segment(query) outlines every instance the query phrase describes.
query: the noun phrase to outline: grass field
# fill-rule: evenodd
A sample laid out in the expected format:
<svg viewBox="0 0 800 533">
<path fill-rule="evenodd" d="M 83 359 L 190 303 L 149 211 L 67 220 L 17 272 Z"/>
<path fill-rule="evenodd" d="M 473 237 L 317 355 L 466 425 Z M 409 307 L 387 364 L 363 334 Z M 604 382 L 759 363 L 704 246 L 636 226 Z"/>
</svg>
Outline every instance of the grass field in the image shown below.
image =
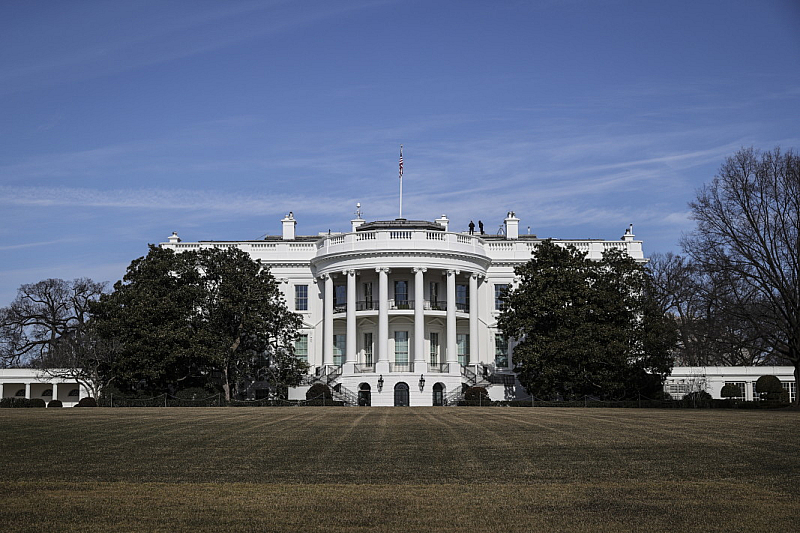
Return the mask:
<svg viewBox="0 0 800 533">
<path fill-rule="evenodd" d="M 0 521 L 9 531 L 376 531 L 601 531 L 684 532 L 707 531 L 787 532 L 800 530 L 800 468 L 800 413 L 781 411 L 492 408 L 287 408 L 0 409 Z"/>
</svg>

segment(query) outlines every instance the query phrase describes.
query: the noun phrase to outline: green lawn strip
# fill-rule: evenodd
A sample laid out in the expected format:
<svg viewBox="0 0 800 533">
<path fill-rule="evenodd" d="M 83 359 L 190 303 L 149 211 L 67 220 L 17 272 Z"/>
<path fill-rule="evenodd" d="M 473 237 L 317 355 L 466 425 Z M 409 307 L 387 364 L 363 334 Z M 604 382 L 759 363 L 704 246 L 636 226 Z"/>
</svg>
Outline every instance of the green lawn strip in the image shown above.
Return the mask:
<svg viewBox="0 0 800 533">
<path fill-rule="evenodd" d="M 552 483 L 534 486 L 438 484 L 375 485 L 371 484 L 134 483 L 68 483 L 0 482 L 0 520 L 13 531 L 71 530 L 94 531 L 220 531 L 224 530 L 283 531 L 317 530 L 346 531 L 420 531 L 433 528 L 451 531 L 634 531 L 651 532 L 670 531 L 693 532 L 723 531 L 733 525 L 744 531 L 794 531 L 800 517 L 800 500 L 786 492 L 775 492 L 735 480 L 711 482 Z"/>
</svg>

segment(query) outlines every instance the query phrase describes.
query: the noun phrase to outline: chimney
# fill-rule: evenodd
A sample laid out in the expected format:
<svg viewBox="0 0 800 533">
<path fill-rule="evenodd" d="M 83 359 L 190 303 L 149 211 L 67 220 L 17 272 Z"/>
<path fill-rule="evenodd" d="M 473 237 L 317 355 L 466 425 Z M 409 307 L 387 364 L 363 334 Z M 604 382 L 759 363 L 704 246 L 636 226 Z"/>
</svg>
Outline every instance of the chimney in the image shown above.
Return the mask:
<svg viewBox="0 0 800 533">
<path fill-rule="evenodd" d="M 449 220 L 444 213 L 440 218 L 435 220 L 435 222 L 442 226 L 446 232 L 448 229 L 449 224 Z"/>
<path fill-rule="evenodd" d="M 290 211 L 288 215 L 282 220 L 282 230 L 283 228 L 282 236 L 283 240 L 294 240 L 295 236 L 296 220 L 294 219 L 293 212 Z"/>
<path fill-rule="evenodd" d="M 515 215 L 514 211 L 509 211 L 504 221 L 505 227 L 505 233 L 506 239 L 513 240 L 518 239 L 519 235 L 519 219 Z"/>
<path fill-rule="evenodd" d="M 624 234 L 621 238 L 621 240 L 626 241 L 633 241 L 635 236 L 633 233 L 633 224 L 630 224 L 628 228 L 626 229 Z"/>
</svg>

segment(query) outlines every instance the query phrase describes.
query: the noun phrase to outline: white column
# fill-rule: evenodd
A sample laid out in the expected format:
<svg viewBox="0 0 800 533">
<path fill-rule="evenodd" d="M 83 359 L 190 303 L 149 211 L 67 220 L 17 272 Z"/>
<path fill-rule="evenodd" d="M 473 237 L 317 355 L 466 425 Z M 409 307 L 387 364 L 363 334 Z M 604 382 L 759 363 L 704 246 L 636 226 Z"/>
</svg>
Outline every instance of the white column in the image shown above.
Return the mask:
<svg viewBox="0 0 800 533">
<path fill-rule="evenodd" d="M 413 269 L 415 273 L 414 288 L 414 298 L 415 302 L 414 313 L 414 371 L 417 373 L 422 373 L 427 371 L 427 362 L 424 349 L 424 328 L 425 324 L 424 313 L 424 274 L 427 269 L 418 267 Z"/>
<path fill-rule="evenodd" d="M 347 368 L 342 370 L 345 372 L 354 372 L 354 365 L 357 360 L 357 356 L 356 307 L 356 274 L 355 270 L 343 271 L 347 278 L 346 322 L 347 320 L 346 331 L 346 362 Z"/>
<path fill-rule="evenodd" d="M 52 386 L 52 394 L 51 399 L 53 400 L 57 400 L 58 398 L 58 383 L 53 383 Z"/>
<path fill-rule="evenodd" d="M 469 280 L 469 324 L 470 340 L 469 344 L 470 356 L 470 362 L 476 364 L 480 362 L 478 350 L 478 308 L 478 273 L 471 273 Z"/>
<path fill-rule="evenodd" d="M 333 279 L 328 273 L 322 276 L 324 280 L 324 293 L 323 297 L 324 303 L 324 315 L 323 326 L 324 330 L 323 351 L 323 366 L 333 365 Z"/>
<path fill-rule="evenodd" d="M 31 397 L 31 385 L 28 381 L 28 383 L 25 383 L 25 397 L 26 399 L 30 399 Z"/>
<path fill-rule="evenodd" d="M 375 268 L 379 275 L 379 281 L 378 302 L 379 306 L 378 327 L 378 337 L 377 341 L 378 351 L 378 359 L 376 365 L 376 372 L 381 374 L 389 372 L 388 335 L 388 277 L 389 269 L 384 267 Z"/>
<path fill-rule="evenodd" d="M 447 281 L 446 308 L 447 348 L 446 359 L 450 366 L 450 373 L 455 373 L 460 374 L 460 368 L 458 364 L 457 354 L 456 331 L 456 300 L 455 296 L 456 278 L 458 271 L 452 270 L 447 270 Z"/>
</svg>

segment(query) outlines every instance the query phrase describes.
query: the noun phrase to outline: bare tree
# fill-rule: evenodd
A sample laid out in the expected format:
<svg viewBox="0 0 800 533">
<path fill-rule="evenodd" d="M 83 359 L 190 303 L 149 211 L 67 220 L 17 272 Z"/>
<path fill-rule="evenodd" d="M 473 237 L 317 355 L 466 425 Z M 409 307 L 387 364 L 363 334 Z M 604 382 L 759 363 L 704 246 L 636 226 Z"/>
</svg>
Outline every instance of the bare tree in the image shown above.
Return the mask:
<svg viewBox="0 0 800 533">
<path fill-rule="evenodd" d="M 767 344 L 761 330 L 753 327 L 751 322 L 742 320 L 735 314 L 730 313 L 727 308 L 735 304 L 731 297 L 731 284 L 736 282 L 726 278 L 719 273 L 706 273 L 699 265 L 688 258 L 670 253 L 664 254 L 653 254 L 648 265 L 653 281 L 654 297 L 664 312 L 672 316 L 676 324 L 679 342 L 676 355 L 676 364 L 690 366 L 725 365 L 752 365 L 770 362 L 771 347 Z"/>
<path fill-rule="evenodd" d="M 38 364 L 45 361 L 61 338 L 83 328 L 89 318 L 89 302 L 98 298 L 105 288 L 105 283 L 98 283 L 88 279 L 83 278 L 70 281 L 59 279 L 48 279 L 32 284 L 26 284 L 21 286 L 15 299 L 10 306 L 0 310 L 0 354 L 5 365 Z"/>
<path fill-rule="evenodd" d="M 696 201 L 690 203 L 693 218 L 697 221 L 697 229 L 683 239 L 682 246 L 703 271 L 720 279 L 727 289 L 724 311 L 728 319 L 740 322 L 758 334 L 782 358 L 794 365 L 796 383 L 800 382 L 800 206 L 800 157 L 791 150 L 785 153 L 777 149 L 764 153 L 751 149 L 744 149 L 727 159 L 712 182 L 699 190 Z M 800 396 L 796 396 L 795 403 L 800 406 Z"/>
</svg>

